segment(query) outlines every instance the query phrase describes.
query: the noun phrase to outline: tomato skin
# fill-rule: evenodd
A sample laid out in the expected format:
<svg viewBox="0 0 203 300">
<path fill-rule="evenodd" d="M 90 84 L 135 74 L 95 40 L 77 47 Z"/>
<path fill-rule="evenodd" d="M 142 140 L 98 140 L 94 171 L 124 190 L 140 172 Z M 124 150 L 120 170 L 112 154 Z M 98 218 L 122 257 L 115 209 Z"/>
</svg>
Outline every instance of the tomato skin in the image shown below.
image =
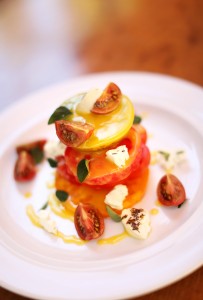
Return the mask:
<svg viewBox="0 0 203 300">
<path fill-rule="evenodd" d="M 157 188 L 157 193 L 158 199 L 160 203 L 166 206 L 177 206 L 183 203 L 186 199 L 186 197 L 185 188 L 177 177 L 171 174 L 167 174 L 162 177 L 159 182 Z"/>
<path fill-rule="evenodd" d="M 93 206 L 89 204 L 85 204 L 79 203 L 75 211 L 74 217 L 74 221 L 75 227 L 80 238 L 84 240 L 89 240 L 96 239 L 102 235 L 104 231 L 104 219 L 99 211 Z"/>
<path fill-rule="evenodd" d="M 84 152 L 68 147 L 65 152 L 65 158 L 68 171 L 71 174 L 76 177 L 77 182 L 77 166 L 79 162 L 83 159 L 89 160 L 89 173 L 84 182 L 85 184 L 97 186 L 110 185 L 115 185 L 122 180 L 128 177 L 132 171 L 135 171 L 139 166 L 142 154 L 141 141 L 139 135 L 133 127 L 132 127 L 125 138 L 110 148 L 97 151 L 91 153 L 89 152 Z M 125 167 L 120 168 L 106 158 L 106 151 L 110 149 L 114 149 L 121 145 L 126 145 L 128 149 L 129 155 L 130 157 L 126 163 Z"/>
<path fill-rule="evenodd" d="M 72 147 L 77 147 L 87 140 L 91 135 L 93 133 L 94 127 L 91 125 L 86 123 L 84 124 L 80 122 L 71 122 L 63 120 L 55 121 L 56 133 L 61 142 L 67 146 Z"/>
<path fill-rule="evenodd" d="M 47 141 L 46 139 L 41 139 L 43 140 L 39 140 L 32 142 L 26 144 L 18 145 L 16 148 L 17 153 L 20 154 L 21 151 L 25 151 L 29 152 L 36 148 L 38 148 L 43 151 L 44 147 L 44 145 L 45 145 Z"/>
<path fill-rule="evenodd" d="M 121 98 L 122 94 L 120 89 L 116 84 L 111 82 L 108 85 L 105 89 L 101 96 L 96 101 L 92 109 L 91 110 L 92 113 L 99 114 L 105 114 L 109 113 L 113 111 L 117 108 L 121 101 Z"/>
<path fill-rule="evenodd" d="M 26 151 L 21 151 L 16 162 L 14 170 L 14 179 L 19 182 L 26 182 L 31 180 L 35 177 L 37 172 L 34 161 L 31 155 Z"/>
<path fill-rule="evenodd" d="M 135 129 L 140 135 L 142 143 L 146 144 L 147 140 L 147 132 L 145 128 L 140 124 L 134 124 L 133 126 Z"/>
</svg>

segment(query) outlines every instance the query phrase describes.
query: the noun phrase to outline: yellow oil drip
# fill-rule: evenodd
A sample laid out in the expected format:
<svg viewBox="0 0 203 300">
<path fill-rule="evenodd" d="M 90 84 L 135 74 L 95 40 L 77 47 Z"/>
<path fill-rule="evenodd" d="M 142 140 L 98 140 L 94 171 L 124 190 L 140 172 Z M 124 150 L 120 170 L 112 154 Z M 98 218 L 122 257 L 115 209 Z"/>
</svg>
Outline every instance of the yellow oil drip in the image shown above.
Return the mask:
<svg viewBox="0 0 203 300">
<path fill-rule="evenodd" d="M 79 238 L 75 236 L 71 235 L 70 236 L 66 235 L 59 231 L 55 232 L 57 233 L 53 233 L 53 235 L 60 238 L 66 243 L 70 243 L 78 245 L 83 245 L 87 242 Z M 28 216 L 33 225 L 34 225 L 40 228 L 44 228 L 43 227 L 40 223 L 40 221 L 38 215 L 36 214 L 32 205 L 28 205 L 26 209 L 27 216 Z"/>
<path fill-rule="evenodd" d="M 57 215 L 63 218 L 68 219 L 72 221 L 74 220 L 74 210 L 75 210 L 73 206 L 71 205 L 69 200 L 68 200 L 63 204 L 56 198 L 55 194 L 51 194 L 49 197 L 48 202 L 51 210 Z"/>
<path fill-rule="evenodd" d="M 152 151 L 151 154 L 151 158 L 150 165 L 154 165 L 157 164 L 157 153 L 159 152 L 155 151 Z"/>
<path fill-rule="evenodd" d="M 26 208 L 26 213 L 29 218 L 33 224 L 34 225 L 38 227 L 42 228 L 42 225 L 40 223 L 39 218 L 35 212 L 33 207 L 32 205 L 28 205 Z"/>
<path fill-rule="evenodd" d="M 63 234 L 62 232 L 58 231 L 56 235 L 56 236 L 60 238 L 66 243 L 73 243 L 79 245 L 83 245 L 87 242 L 73 235 L 69 236 Z"/>
<path fill-rule="evenodd" d="M 155 201 L 155 205 L 158 206 L 162 206 L 162 205 L 158 199 Z"/>
<path fill-rule="evenodd" d="M 112 236 L 108 238 L 101 239 L 97 241 L 97 244 L 101 245 L 110 244 L 115 244 L 121 241 L 125 238 L 129 236 L 125 230 L 123 233 L 113 236 Z"/>
<path fill-rule="evenodd" d="M 46 185 L 48 189 L 52 189 L 55 188 L 55 181 L 51 182 L 47 182 Z"/>
<path fill-rule="evenodd" d="M 32 193 L 30 192 L 26 192 L 24 195 L 25 198 L 28 198 L 32 197 Z"/>
<path fill-rule="evenodd" d="M 153 215 L 157 215 L 159 212 L 160 211 L 156 208 L 154 208 L 150 210 L 150 214 Z"/>
</svg>

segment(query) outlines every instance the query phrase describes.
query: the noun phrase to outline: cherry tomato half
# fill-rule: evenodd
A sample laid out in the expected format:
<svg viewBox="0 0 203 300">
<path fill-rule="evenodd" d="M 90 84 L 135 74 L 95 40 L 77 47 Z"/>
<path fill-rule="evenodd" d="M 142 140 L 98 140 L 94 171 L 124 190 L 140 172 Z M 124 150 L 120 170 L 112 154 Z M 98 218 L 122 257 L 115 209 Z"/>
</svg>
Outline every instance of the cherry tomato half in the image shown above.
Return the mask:
<svg viewBox="0 0 203 300">
<path fill-rule="evenodd" d="M 41 139 L 43 140 L 39 140 L 25 144 L 20 145 L 16 147 L 16 150 L 18 154 L 22 151 L 26 151 L 29 152 L 36 148 L 38 148 L 43 151 L 44 147 L 44 145 L 45 145 L 47 141 L 46 139 Z"/>
<path fill-rule="evenodd" d="M 67 146 L 72 147 L 77 147 L 87 140 L 90 137 L 94 130 L 94 127 L 91 125 L 86 123 L 84 124 L 80 122 L 71 122 L 63 120 L 55 121 L 56 133 L 61 142 Z"/>
<path fill-rule="evenodd" d="M 121 98 L 122 94 L 120 88 L 115 84 L 111 82 L 108 85 L 105 89 L 101 96 L 96 101 L 91 111 L 92 113 L 99 114 L 106 114 L 111 112 L 115 110 L 119 105 L 121 101 Z"/>
<path fill-rule="evenodd" d="M 35 176 L 37 171 L 35 165 L 34 161 L 31 155 L 26 151 L 21 151 L 16 162 L 14 170 L 14 177 L 16 181 L 20 182 L 24 182 L 32 180 Z"/>
<path fill-rule="evenodd" d="M 157 193 L 158 199 L 160 202 L 162 204 L 166 206 L 177 206 L 181 204 L 186 200 L 186 196 L 184 187 L 180 181 L 177 177 L 171 174 L 166 174 L 168 175 L 164 175 L 160 180 L 157 189 Z"/>
<path fill-rule="evenodd" d="M 95 239 L 99 237 L 103 234 L 104 230 L 104 220 L 100 212 L 95 208 L 92 205 L 79 203 L 75 211 L 74 217 L 74 221 L 75 227 L 80 238 L 84 240 L 90 240 Z"/>
</svg>

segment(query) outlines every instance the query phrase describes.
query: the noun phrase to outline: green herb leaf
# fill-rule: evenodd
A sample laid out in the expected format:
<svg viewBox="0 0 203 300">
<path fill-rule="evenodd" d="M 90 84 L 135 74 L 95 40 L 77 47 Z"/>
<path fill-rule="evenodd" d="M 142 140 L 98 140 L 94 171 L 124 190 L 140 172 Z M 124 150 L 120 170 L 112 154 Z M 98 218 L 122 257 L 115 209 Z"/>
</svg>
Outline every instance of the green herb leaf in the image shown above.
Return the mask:
<svg viewBox="0 0 203 300">
<path fill-rule="evenodd" d="M 68 194 L 68 193 L 62 190 L 57 190 L 55 194 L 59 201 L 64 202 L 66 201 L 69 195 Z"/>
<path fill-rule="evenodd" d="M 68 108 L 64 106 L 61 106 L 57 108 L 51 116 L 48 121 L 48 125 L 49 125 L 55 122 L 55 121 L 65 119 L 65 117 L 73 113 L 68 109 Z"/>
<path fill-rule="evenodd" d="M 134 119 L 133 124 L 140 124 L 142 120 L 141 116 L 136 115 L 135 117 L 134 115 Z"/>
<path fill-rule="evenodd" d="M 45 210 L 48 206 L 48 201 L 39 209 L 41 210 Z"/>
<path fill-rule="evenodd" d="M 80 161 L 77 167 L 77 175 L 79 182 L 81 182 L 82 183 L 85 179 L 87 176 L 89 172 L 89 161 L 86 159 L 84 159 Z"/>
<path fill-rule="evenodd" d="M 34 147 L 36 148 L 32 148 L 29 152 L 33 158 L 35 163 L 36 164 L 37 164 L 41 163 L 44 158 L 44 154 L 43 150 L 42 150 L 38 147 Z"/>
<path fill-rule="evenodd" d="M 47 160 L 49 163 L 50 167 L 55 168 L 57 167 L 58 163 L 57 161 L 51 158 L 48 158 Z"/>
<path fill-rule="evenodd" d="M 164 158 L 167 162 L 168 161 L 170 154 L 170 153 L 162 151 L 159 151 L 157 152 L 164 156 Z"/>
<path fill-rule="evenodd" d="M 121 219 L 120 215 L 119 215 L 115 212 L 108 206 L 106 206 L 106 208 L 107 212 L 112 220 L 116 222 L 121 222 L 122 219 Z"/>
<path fill-rule="evenodd" d="M 176 154 L 179 155 L 184 153 L 184 151 L 182 150 L 178 151 L 177 150 Z"/>
</svg>

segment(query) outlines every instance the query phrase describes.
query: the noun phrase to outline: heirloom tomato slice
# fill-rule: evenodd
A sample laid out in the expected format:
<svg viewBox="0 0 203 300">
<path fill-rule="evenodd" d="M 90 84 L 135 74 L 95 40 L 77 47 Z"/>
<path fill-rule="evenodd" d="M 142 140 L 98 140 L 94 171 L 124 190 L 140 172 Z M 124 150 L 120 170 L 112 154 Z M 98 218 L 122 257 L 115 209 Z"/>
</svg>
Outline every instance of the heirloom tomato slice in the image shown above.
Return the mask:
<svg viewBox="0 0 203 300">
<path fill-rule="evenodd" d="M 132 127 L 129 131 L 127 135 L 121 141 L 106 149 L 98 151 L 90 152 L 86 152 L 75 149 L 68 147 L 65 152 L 65 157 L 68 173 L 72 174 L 77 180 L 77 167 L 79 162 L 83 159 L 89 160 L 89 173 L 84 182 L 85 184 L 98 186 L 105 185 L 115 185 L 122 180 L 128 177 L 131 173 L 136 171 L 139 167 L 142 156 L 142 145 L 140 136 L 138 132 Z M 129 157 L 124 167 L 120 168 L 112 162 L 106 158 L 106 154 L 107 150 L 116 148 L 121 145 L 125 145 L 128 149 Z"/>
</svg>

